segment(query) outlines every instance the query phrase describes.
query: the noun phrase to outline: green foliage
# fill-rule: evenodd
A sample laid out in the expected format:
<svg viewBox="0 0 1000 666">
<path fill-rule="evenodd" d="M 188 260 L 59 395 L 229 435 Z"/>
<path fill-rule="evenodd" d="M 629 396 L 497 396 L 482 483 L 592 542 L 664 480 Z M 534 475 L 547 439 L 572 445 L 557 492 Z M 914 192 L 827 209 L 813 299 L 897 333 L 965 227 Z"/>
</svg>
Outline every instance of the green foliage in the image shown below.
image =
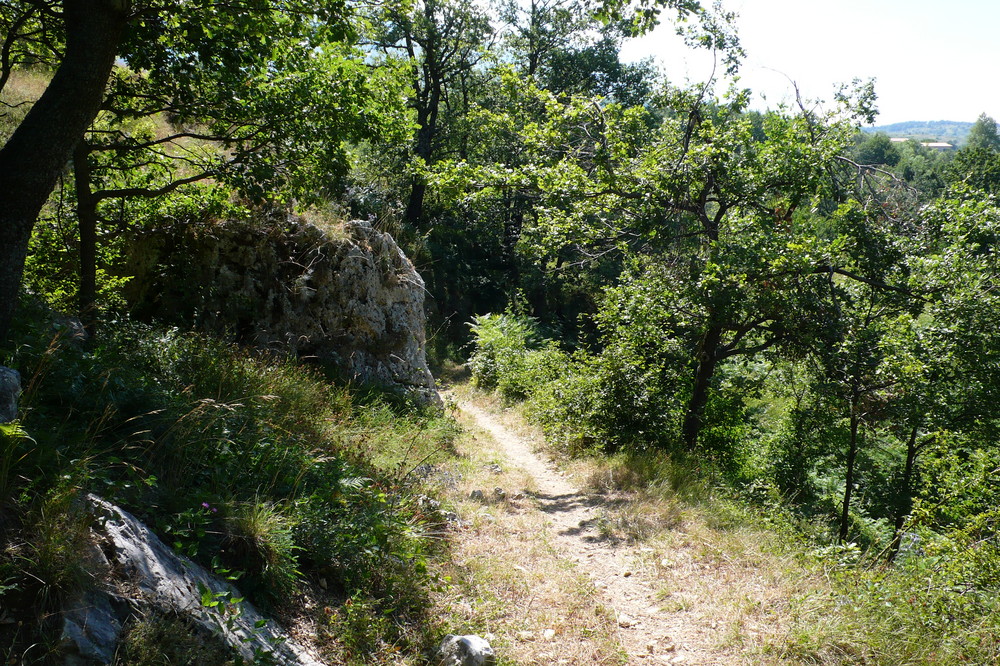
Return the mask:
<svg viewBox="0 0 1000 666">
<path fill-rule="evenodd" d="M 998 133 L 997 122 L 992 118 L 983 112 L 972 126 L 969 132 L 965 145 L 967 148 L 984 150 L 996 153 L 1000 151 L 1000 133 Z"/>
<path fill-rule="evenodd" d="M 194 633 L 193 628 L 180 618 L 167 615 L 154 614 L 125 627 L 114 666 L 166 666 L 170 664 L 197 664 L 207 666 L 226 666 L 233 663 L 230 650 L 221 642 Z"/>
<path fill-rule="evenodd" d="M 877 165 L 896 166 L 902 158 L 887 134 L 879 133 L 865 137 L 855 148 L 855 159 L 859 164 L 868 165 Z M 860 140 L 862 135 L 857 136 Z"/>
<path fill-rule="evenodd" d="M 354 595 L 346 600 L 328 619 L 328 625 L 325 629 L 337 635 L 346 649 L 347 656 L 359 658 L 382 651 L 396 651 L 392 646 L 393 630 L 391 620 L 377 602 L 360 595 Z"/>
<path fill-rule="evenodd" d="M 95 583 L 89 570 L 92 549 L 96 547 L 91 541 L 90 528 L 91 516 L 76 503 L 79 492 L 77 475 L 69 472 L 58 486 L 48 489 L 23 516 L 23 531 L 18 538 L 11 539 L 12 533 L 5 534 L 4 549 L 0 557 L 0 575 L 4 579 L 0 589 L 0 597 L 5 608 L 23 610 L 21 621 L 40 628 L 52 628 L 52 618 L 68 599 Z M 7 520 L 14 514 L 8 509 L 5 513 Z M 23 638 L 30 640 L 30 635 Z"/>
<path fill-rule="evenodd" d="M 10 423 L 0 423 L 0 514 L 13 498 L 15 489 L 19 486 L 18 479 L 22 471 L 22 465 L 29 456 L 35 442 L 17 421 Z"/>
<path fill-rule="evenodd" d="M 100 207 L 102 221 L 98 227 L 103 240 L 97 245 L 96 289 L 97 305 L 101 311 L 111 313 L 122 310 L 124 304 L 122 292 L 132 277 L 124 265 L 126 238 L 120 231 L 127 224 L 136 234 L 167 221 L 216 219 L 224 217 L 243 217 L 247 212 L 246 208 L 230 200 L 231 193 L 217 184 L 190 186 L 181 191 L 159 198 L 141 198 L 112 202 Z M 59 207 L 50 207 L 49 213 L 40 218 L 33 233 L 25 266 L 24 286 L 56 310 L 69 313 L 77 311 L 80 284 L 79 231 L 75 212 Z M 56 197 L 73 196 L 73 190 L 57 190 Z"/>
<path fill-rule="evenodd" d="M 475 318 L 469 325 L 474 339 L 475 349 L 468 362 L 475 383 L 481 387 L 495 389 L 507 400 L 522 400 L 534 392 L 536 388 L 558 376 L 567 358 L 553 343 L 542 338 L 536 322 L 529 318 L 508 314 L 486 314 Z"/>
<path fill-rule="evenodd" d="M 72 498 L 92 490 L 132 511 L 180 549 L 208 567 L 229 573 L 255 602 L 272 608 L 286 602 L 305 578 L 325 578 L 333 591 L 375 599 L 387 616 L 417 621 L 426 602 L 427 562 L 432 545 L 406 472 L 415 465 L 410 455 L 427 456 L 446 447 L 456 431 L 439 415 L 417 412 L 409 405 L 394 406 L 375 394 L 361 395 L 328 383 L 317 370 L 199 336 L 123 322 L 107 325 L 98 341 L 86 350 L 63 341 L 48 345 L 46 328 L 17 331 L 21 343 L 6 361 L 23 369 L 27 388 L 21 400 L 30 441 L 12 427 L 5 428 L 4 444 L 15 447 L 3 517 L 24 529 L 6 532 L 0 582 L 12 578 L 3 600 L 16 599 L 15 607 L 29 609 L 40 594 L 54 601 L 82 582 L 87 524 L 72 507 Z M 393 466 L 375 467 L 366 456 L 370 446 Z"/>
<path fill-rule="evenodd" d="M 969 146 L 959 151 L 944 171 L 944 177 L 946 182 L 951 185 L 962 184 L 971 188 L 993 194 L 1000 192 L 1000 152 L 987 148 Z"/>
</svg>

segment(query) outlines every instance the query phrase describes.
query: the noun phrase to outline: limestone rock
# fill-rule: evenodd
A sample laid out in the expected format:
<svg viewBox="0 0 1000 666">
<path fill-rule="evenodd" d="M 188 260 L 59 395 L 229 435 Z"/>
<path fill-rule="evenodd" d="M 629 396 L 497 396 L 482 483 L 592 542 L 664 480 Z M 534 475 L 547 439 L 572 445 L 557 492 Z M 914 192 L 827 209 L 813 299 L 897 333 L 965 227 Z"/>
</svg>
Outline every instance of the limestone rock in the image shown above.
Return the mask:
<svg viewBox="0 0 1000 666">
<path fill-rule="evenodd" d="M 109 664 L 113 662 L 115 653 L 122 630 L 122 624 L 112 607 L 110 596 L 103 594 L 91 593 L 79 598 L 79 603 L 73 605 L 64 614 L 62 640 L 64 646 L 63 663 L 68 665 Z"/>
<path fill-rule="evenodd" d="M 248 601 L 232 602 L 242 596 L 232 585 L 215 577 L 198 564 L 176 554 L 142 523 L 120 508 L 93 495 L 88 495 L 86 500 L 96 519 L 96 535 L 103 547 L 95 557 L 106 557 L 103 564 L 94 566 L 97 571 L 105 570 L 106 574 L 98 578 L 110 579 L 112 570 L 128 586 L 129 595 L 119 594 L 112 579 L 104 583 L 104 589 L 92 590 L 71 605 L 64 613 L 63 641 L 68 664 L 110 663 L 123 625 L 132 612 L 153 610 L 185 616 L 203 631 L 218 635 L 249 663 L 255 663 L 255 651 L 271 656 L 271 662 L 284 666 L 321 666 L 320 662 L 307 653 L 303 647 L 287 637 L 274 622 L 266 619 Z M 212 608 L 203 604 L 205 600 L 221 602 Z M 126 595 L 130 600 L 129 605 L 122 602 Z"/>
<path fill-rule="evenodd" d="M 424 282 L 392 238 L 363 221 L 321 229 L 301 218 L 293 217 L 265 221 L 188 224 L 151 230 L 134 241 L 129 252 L 128 272 L 134 276 L 126 290 L 126 298 L 137 315 L 233 336 L 240 342 L 333 362 L 349 378 L 396 387 L 425 400 L 441 405 L 425 356 Z"/>
<path fill-rule="evenodd" d="M 107 664 L 113 661 L 123 627 L 122 618 L 128 616 L 128 608 L 121 609 L 120 600 L 111 591 L 98 586 L 71 597 L 64 608 L 62 640 L 64 664 Z M 84 554 L 86 569 L 96 581 L 108 581 L 112 567 L 103 552 L 96 543 L 91 543 Z"/>
<path fill-rule="evenodd" d="M 20 373 L 10 368 L 0 366 L 0 423 L 8 423 L 13 421 L 17 418 L 18 406 L 18 399 L 21 389 Z"/>
<path fill-rule="evenodd" d="M 480 636 L 474 635 L 457 636 L 448 634 L 443 640 L 437 654 L 437 666 L 492 666 L 496 663 L 494 651 L 488 642 Z"/>
</svg>

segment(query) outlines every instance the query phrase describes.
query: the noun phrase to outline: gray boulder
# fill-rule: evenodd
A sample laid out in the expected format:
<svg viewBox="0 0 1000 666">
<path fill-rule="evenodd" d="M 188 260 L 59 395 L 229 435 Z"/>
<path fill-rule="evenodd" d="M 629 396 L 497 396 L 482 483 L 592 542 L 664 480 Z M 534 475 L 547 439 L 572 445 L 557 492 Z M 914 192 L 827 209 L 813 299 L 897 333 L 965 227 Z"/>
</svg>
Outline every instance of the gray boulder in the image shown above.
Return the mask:
<svg viewBox="0 0 1000 666">
<path fill-rule="evenodd" d="M 437 666 L 494 666 L 496 662 L 494 651 L 488 642 L 480 636 L 474 635 L 467 635 L 461 636 L 448 634 L 443 640 L 437 653 L 436 662 Z"/>
<path fill-rule="evenodd" d="M 83 323 L 78 317 L 68 316 L 61 316 L 54 321 L 52 327 L 53 332 L 58 339 L 73 346 L 79 347 L 87 342 L 90 337 Z"/>
<path fill-rule="evenodd" d="M 105 664 L 111 661 L 124 626 L 131 615 L 154 611 L 186 617 L 201 631 L 219 636 L 248 663 L 256 663 L 259 654 L 268 655 L 269 662 L 284 666 L 322 666 L 303 647 L 285 635 L 278 625 L 264 617 L 248 601 L 232 602 L 242 596 L 232 585 L 215 577 L 199 565 L 177 554 L 131 514 L 95 495 L 87 495 L 86 502 L 95 517 L 95 540 L 102 545 L 89 554 L 90 568 L 100 585 L 71 602 L 63 615 L 63 650 L 66 664 Z"/>
<path fill-rule="evenodd" d="M 21 389 L 21 384 L 20 375 L 17 371 L 0 365 L 0 423 L 8 423 L 13 421 L 17 418 L 18 408 L 18 399 Z"/>
</svg>

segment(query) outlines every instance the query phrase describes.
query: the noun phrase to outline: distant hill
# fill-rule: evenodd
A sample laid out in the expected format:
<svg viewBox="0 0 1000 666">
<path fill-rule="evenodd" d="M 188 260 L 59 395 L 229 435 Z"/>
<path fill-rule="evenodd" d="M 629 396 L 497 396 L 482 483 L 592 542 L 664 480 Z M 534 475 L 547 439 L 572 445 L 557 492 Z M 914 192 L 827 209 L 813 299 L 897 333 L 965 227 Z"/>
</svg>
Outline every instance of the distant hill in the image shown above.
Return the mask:
<svg viewBox="0 0 1000 666">
<path fill-rule="evenodd" d="M 891 137 L 899 137 L 910 138 L 922 141 L 938 140 L 958 145 L 963 145 L 974 122 L 941 121 L 910 121 L 881 126 L 864 128 L 865 132 L 874 133 L 881 132 L 887 134 Z"/>
</svg>

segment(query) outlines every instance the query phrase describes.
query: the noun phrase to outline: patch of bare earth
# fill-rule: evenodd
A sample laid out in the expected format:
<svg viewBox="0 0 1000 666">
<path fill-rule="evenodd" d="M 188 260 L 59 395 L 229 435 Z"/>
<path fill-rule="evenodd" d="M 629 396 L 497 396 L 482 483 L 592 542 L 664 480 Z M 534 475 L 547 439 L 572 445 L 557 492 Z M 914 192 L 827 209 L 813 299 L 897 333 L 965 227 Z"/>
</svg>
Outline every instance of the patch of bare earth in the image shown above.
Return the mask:
<svg viewBox="0 0 1000 666">
<path fill-rule="evenodd" d="M 812 596 L 816 580 L 788 573 L 796 569 L 765 546 L 766 535 L 731 527 L 724 532 L 708 525 L 703 517 L 664 503 L 630 501 L 626 495 L 584 491 L 532 450 L 540 438 L 503 415 L 450 393 L 458 418 L 480 431 L 465 443 L 469 472 L 453 490 L 457 511 L 466 522 L 455 536 L 452 566 L 468 592 L 440 600 L 455 623 L 489 635 L 505 664 L 782 664 L 798 602 Z M 637 542 L 615 538 L 616 526 L 631 521 L 651 527 L 651 534 Z M 483 492 L 483 498 L 469 499 L 475 489 Z M 476 470 L 492 470 L 492 477 Z"/>
</svg>

